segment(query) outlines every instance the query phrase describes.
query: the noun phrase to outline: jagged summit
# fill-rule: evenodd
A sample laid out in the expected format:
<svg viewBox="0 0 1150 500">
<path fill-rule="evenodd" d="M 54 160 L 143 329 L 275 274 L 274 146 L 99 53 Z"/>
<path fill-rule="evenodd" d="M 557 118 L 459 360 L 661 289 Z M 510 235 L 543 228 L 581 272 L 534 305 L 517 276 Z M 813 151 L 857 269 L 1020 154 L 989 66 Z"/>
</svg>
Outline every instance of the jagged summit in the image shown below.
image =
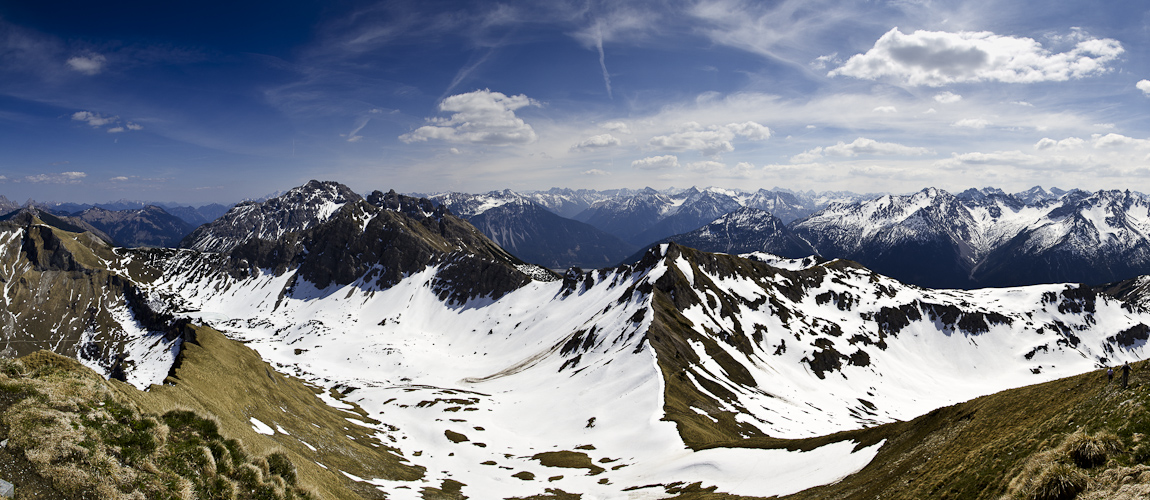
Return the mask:
<svg viewBox="0 0 1150 500">
<path fill-rule="evenodd" d="M 346 204 L 363 198 L 344 185 L 336 182 L 311 180 L 304 185 L 290 190 L 282 195 L 260 202 L 244 202 L 235 206 L 217 220 L 199 227 L 181 242 L 180 247 L 203 251 L 226 252 L 251 239 L 273 241 L 290 232 L 306 229 L 327 220 Z"/>
</svg>

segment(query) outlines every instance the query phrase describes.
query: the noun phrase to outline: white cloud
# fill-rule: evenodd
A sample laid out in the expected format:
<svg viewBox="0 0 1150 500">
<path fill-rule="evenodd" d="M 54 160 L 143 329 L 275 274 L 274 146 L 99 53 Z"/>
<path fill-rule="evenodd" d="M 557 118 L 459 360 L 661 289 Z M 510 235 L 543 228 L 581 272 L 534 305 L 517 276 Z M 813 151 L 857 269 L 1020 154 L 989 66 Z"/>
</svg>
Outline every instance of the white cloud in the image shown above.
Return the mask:
<svg viewBox="0 0 1150 500">
<path fill-rule="evenodd" d="M 124 176 L 118 176 L 108 179 L 111 181 L 117 182 L 122 181 L 128 181 L 130 177 Z"/>
<path fill-rule="evenodd" d="M 126 127 L 130 130 L 136 131 L 144 129 L 142 128 L 144 127 L 140 125 L 132 122 L 127 122 Z"/>
<path fill-rule="evenodd" d="M 632 168 L 643 170 L 658 170 L 675 168 L 679 167 L 678 157 L 670 154 L 661 156 L 649 157 L 633 161 L 631 164 Z"/>
<path fill-rule="evenodd" d="M 961 32 L 917 31 L 907 35 L 895 28 L 878 39 L 873 47 L 865 53 L 852 56 L 844 65 L 830 72 L 830 76 L 848 76 L 865 79 L 893 78 L 911 85 L 939 86 L 951 83 L 964 82 L 997 81 L 1011 83 L 1031 83 L 1047 81 L 1062 81 L 1089 76 L 1109 71 L 1108 64 L 1124 52 L 1121 42 L 1111 39 L 1089 39 L 1078 42 L 1071 51 L 1052 54 L 1033 39 L 997 35 L 990 32 Z"/>
<path fill-rule="evenodd" d="M 849 143 L 840 142 L 832 146 L 815 148 L 794 156 L 789 160 L 793 163 L 808 163 L 813 162 L 824 156 L 851 157 L 856 157 L 860 155 L 882 155 L 919 156 L 935 153 L 927 148 L 919 147 L 912 147 L 890 142 L 881 142 L 866 138 L 860 137 Z"/>
<path fill-rule="evenodd" d="M 619 121 L 610 122 L 599 124 L 599 127 L 609 131 L 616 132 L 624 134 L 630 134 L 632 133 L 629 127 L 626 123 Z"/>
<path fill-rule="evenodd" d="M 873 109 L 874 112 L 885 113 L 897 113 L 897 108 L 893 106 L 880 106 Z"/>
<path fill-rule="evenodd" d="M 120 133 L 125 131 L 126 129 L 125 128 L 121 126 L 111 128 L 107 129 L 108 134 L 109 133 Z"/>
<path fill-rule="evenodd" d="M 75 71 L 89 75 L 94 75 L 101 72 L 106 62 L 106 57 L 99 54 L 91 54 L 83 56 L 78 56 L 70 58 L 66 61 L 67 65 Z"/>
<path fill-rule="evenodd" d="M 591 176 L 610 176 L 610 173 L 599 169 L 591 169 L 582 172 L 582 175 Z"/>
<path fill-rule="evenodd" d="M 981 118 L 968 118 L 966 119 L 959 120 L 951 124 L 952 127 L 978 129 L 982 129 L 991 124 L 990 122 Z"/>
<path fill-rule="evenodd" d="M 961 100 L 962 96 L 958 94 L 953 93 L 949 91 L 945 91 L 936 95 L 932 98 L 936 101 L 943 104 L 949 104 L 957 102 Z"/>
<path fill-rule="evenodd" d="M 725 164 L 719 162 L 707 160 L 708 161 L 703 161 L 688 163 L 686 166 L 687 169 L 698 172 L 713 172 L 726 169 L 727 168 Z"/>
<path fill-rule="evenodd" d="M 1044 138 L 1038 141 L 1033 147 L 1037 150 L 1053 150 L 1058 151 L 1081 148 L 1086 143 L 1083 139 L 1075 137 L 1072 137 L 1057 141 L 1049 138 Z"/>
<path fill-rule="evenodd" d="M 861 154 L 870 155 L 899 155 L 910 156 L 932 154 L 929 149 L 921 147 L 912 147 L 890 142 L 881 142 L 866 138 L 860 137 L 848 144 L 839 141 L 836 145 L 824 148 L 824 153 L 831 156 L 840 156 L 853 157 Z"/>
<path fill-rule="evenodd" d="M 528 106 L 540 106 L 538 102 L 523 95 L 509 96 L 488 90 L 478 90 L 469 93 L 454 95 L 443 100 L 439 106 L 440 111 L 453 113 L 450 118 L 430 118 L 431 125 L 421 127 L 412 132 L 398 137 L 405 143 L 420 142 L 435 139 L 459 143 L 472 143 L 498 145 L 525 144 L 536 140 L 536 135 L 532 127 L 515 115 L 515 110 Z"/>
<path fill-rule="evenodd" d="M 24 178 L 25 182 L 38 183 L 65 184 L 72 184 L 79 183 L 82 179 L 86 177 L 86 173 L 82 172 L 70 171 L 68 172 L 54 173 L 33 175 Z"/>
<path fill-rule="evenodd" d="M 1146 95 L 1150 96 L 1150 80 L 1143 79 L 1136 83 L 1136 88 L 1142 91 Z"/>
<path fill-rule="evenodd" d="M 621 141 L 610 134 L 602 134 L 590 137 L 571 147 L 571 151 L 585 151 L 609 147 L 621 145 Z"/>
<path fill-rule="evenodd" d="M 733 123 L 723 126 L 710 125 L 706 128 L 695 122 L 688 122 L 681 127 L 681 131 L 673 134 L 652 137 L 649 142 L 650 146 L 657 149 L 675 151 L 696 150 L 707 156 L 714 156 L 735 150 L 732 142 L 737 135 L 751 140 L 758 141 L 769 139 L 771 133 L 769 128 L 752 121 L 741 123 Z"/>
<path fill-rule="evenodd" d="M 820 56 L 811 62 L 810 65 L 813 69 L 822 70 L 831 65 L 840 63 L 836 53 Z"/>
<path fill-rule="evenodd" d="M 72 120 L 86 122 L 91 126 L 96 128 L 118 122 L 119 116 L 107 117 L 88 111 L 80 111 L 74 113 L 72 116 Z"/>
<path fill-rule="evenodd" d="M 1114 133 L 1110 133 L 1105 135 L 1095 134 L 1092 137 L 1093 148 L 1102 149 L 1124 147 L 1130 146 L 1138 148 L 1146 148 L 1150 147 L 1150 139 L 1138 139 Z"/>
</svg>

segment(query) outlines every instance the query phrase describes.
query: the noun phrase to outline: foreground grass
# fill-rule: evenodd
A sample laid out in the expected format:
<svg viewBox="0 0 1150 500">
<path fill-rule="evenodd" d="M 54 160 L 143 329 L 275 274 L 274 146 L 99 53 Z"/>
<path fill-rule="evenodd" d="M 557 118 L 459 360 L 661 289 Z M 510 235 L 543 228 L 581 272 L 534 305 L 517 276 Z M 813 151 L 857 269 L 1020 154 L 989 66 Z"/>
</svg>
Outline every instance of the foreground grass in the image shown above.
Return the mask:
<svg viewBox="0 0 1150 500">
<path fill-rule="evenodd" d="M 281 500 L 319 498 L 298 482 L 295 465 L 285 454 L 276 452 L 263 456 L 251 455 L 241 442 L 221 436 L 217 422 L 189 411 L 170 411 L 161 415 L 143 413 L 133 404 L 116 396 L 102 377 L 74 360 L 44 350 L 19 359 L 0 362 L 0 386 L 3 427 L 7 442 L 5 451 L 23 466 L 12 480 L 17 483 L 17 498 L 137 498 L 190 499 L 199 498 Z"/>
<path fill-rule="evenodd" d="M 190 327 L 173 376 L 146 392 L 114 380 L 107 380 L 73 359 L 44 350 L 15 360 L 0 360 L 0 437 L 8 440 L 0 449 L 0 477 L 17 484 L 17 498 L 60 499 L 251 499 L 255 500 L 383 498 L 383 494 L 370 484 L 353 480 L 341 470 L 358 477 L 413 481 L 423 476 L 423 468 L 414 467 L 374 436 L 377 432 L 353 422 L 370 420 L 361 413 L 332 408 L 319 399 L 313 389 L 270 368 L 255 352 L 211 329 Z M 271 436 L 257 433 L 253 427 L 253 417 L 275 429 Z"/>
<path fill-rule="evenodd" d="M 712 444 L 707 447 L 746 447 L 808 449 L 850 438 L 863 446 L 886 440 L 875 459 L 864 469 L 836 483 L 803 491 L 783 498 L 798 500 L 834 498 L 839 499 L 998 499 L 1005 500 L 1132 499 L 1150 496 L 1150 362 L 1135 363 L 1130 388 L 1123 390 L 1117 380 L 1109 384 L 1100 371 L 997 393 L 940 409 L 907 422 L 899 422 L 807 440 L 752 439 Z M 729 495 L 703 484 L 679 484 L 668 490 L 679 500 L 700 500 L 754 498 Z"/>
<path fill-rule="evenodd" d="M 162 386 L 153 386 L 146 392 L 112 381 L 113 390 L 146 411 L 161 414 L 174 410 L 189 409 L 201 414 L 215 416 L 223 434 L 240 439 L 254 454 L 281 452 L 296 464 L 300 481 L 315 489 L 322 499 L 384 498 L 384 494 L 370 484 L 353 480 L 342 472 L 362 478 L 414 481 L 422 477 L 425 469 L 410 464 L 399 452 L 378 439 L 376 431 L 354 422 L 377 422 L 360 413 L 332 408 L 318 398 L 315 390 L 298 379 L 279 373 L 248 347 L 206 327 L 191 327 L 173 375 Z M 252 417 L 275 430 L 272 435 L 259 434 L 253 428 Z"/>
</svg>

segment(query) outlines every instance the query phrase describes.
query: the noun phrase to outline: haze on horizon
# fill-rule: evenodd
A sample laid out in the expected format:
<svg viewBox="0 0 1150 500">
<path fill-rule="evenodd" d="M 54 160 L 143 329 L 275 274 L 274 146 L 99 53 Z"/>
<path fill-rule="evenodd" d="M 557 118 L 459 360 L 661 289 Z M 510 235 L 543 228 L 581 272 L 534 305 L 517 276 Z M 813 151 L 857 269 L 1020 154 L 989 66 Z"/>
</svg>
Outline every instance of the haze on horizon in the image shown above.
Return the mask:
<svg viewBox="0 0 1150 500">
<path fill-rule="evenodd" d="M 25 2 L 0 3 L 0 194 L 19 202 L 27 199 L 90 202 L 130 199 L 191 203 L 230 202 L 287 189 L 313 178 L 337 180 L 362 193 L 375 188 L 411 192 L 691 186 L 906 192 L 929 186 L 955 191 L 987 185 L 1018 192 L 1035 185 L 1066 188 L 1150 190 L 1150 9 L 1135 2 L 940 1 L 924 0 L 821 1 L 672 0 L 657 2 L 330 2 L 158 4 L 151 2 L 37 4 Z"/>
</svg>

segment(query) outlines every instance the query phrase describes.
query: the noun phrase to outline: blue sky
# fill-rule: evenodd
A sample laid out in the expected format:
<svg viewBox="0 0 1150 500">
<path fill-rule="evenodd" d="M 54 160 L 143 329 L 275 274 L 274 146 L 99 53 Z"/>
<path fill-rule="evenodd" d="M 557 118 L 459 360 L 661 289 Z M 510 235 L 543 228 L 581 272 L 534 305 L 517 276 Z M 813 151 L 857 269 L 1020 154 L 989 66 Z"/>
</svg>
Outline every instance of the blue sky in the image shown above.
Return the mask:
<svg viewBox="0 0 1150 500">
<path fill-rule="evenodd" d="M 936 1 L 698 0 L 650 2 L 276 2 L 272 3 L 150 2 L 0 3 L 0 193 L 13 200 L 231 202 L 297 186 L 312 178 L 338 180 L 361 192 L 378 189 L 408 192 L 690 186 L 905 192 L 932 185 L 951 191 L 991 185 L 1012 191 L 1034 186 L 1150 190 L 1150 9 L 1139 2 Z"/>
</svg>

